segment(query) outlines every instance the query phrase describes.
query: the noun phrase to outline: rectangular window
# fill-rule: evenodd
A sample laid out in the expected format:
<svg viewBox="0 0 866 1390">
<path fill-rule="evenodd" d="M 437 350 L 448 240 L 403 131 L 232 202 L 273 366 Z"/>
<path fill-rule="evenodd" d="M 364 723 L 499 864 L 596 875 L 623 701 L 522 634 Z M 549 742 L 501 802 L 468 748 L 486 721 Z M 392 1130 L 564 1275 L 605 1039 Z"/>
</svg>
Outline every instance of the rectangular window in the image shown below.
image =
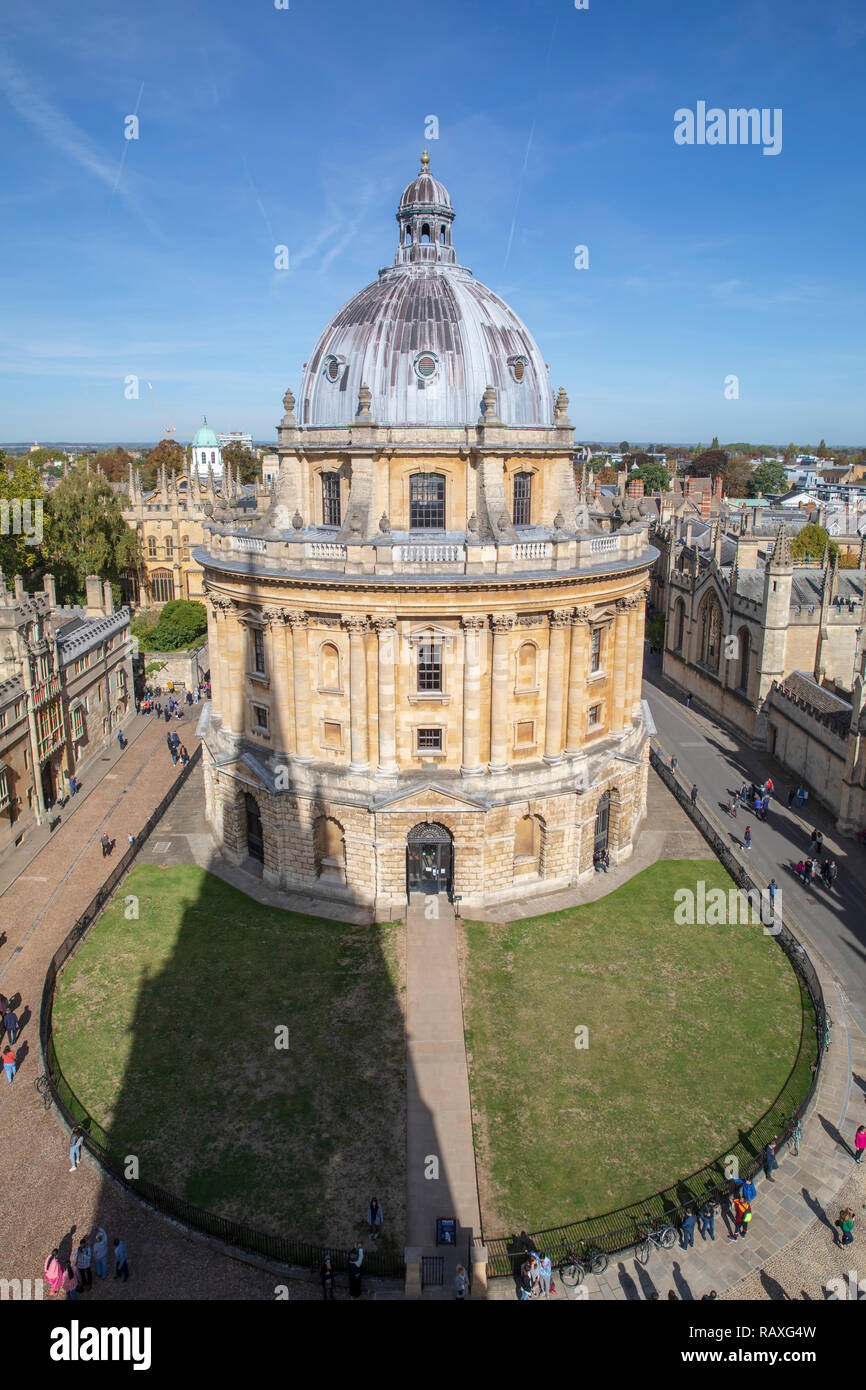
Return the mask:
<svg viewBox="0 0 866 1390">
<path fill-rule="evenodd" d="M 438 642 L 424 642 L 418 645 L 418 693 L 442 693 L 442 645 Z"/>
<path fill-rule="evenodd" d="M 340 479 L 337 472 L 324 472 L 322 476 L 323 526 L 337 527 L 341 525 Z"/>
<path fill-rule="evenodd" d="M 117 677 L 116 684 L 118 695 L 122 697 L 126 694 L 127 684 L 127 676 L 124 668 L 119 668 L 117 672 Z"/>
<path fill-rule="evenodd" d="M 432 751 L 441 752 L 443 747 L 442 738 L 442 729 L 436 727 L 432 728 L 419 728 L 417 731 L 417 747 L 419 752 Z"/>
<path fill-rule="evenodd" d="M 76 740 L 84 736 L 84 713 L 81 707 L 79 706 L 73 710 L 73 733 Z"/>
<path fill-rule="evenodd" d="M 518 526 L 531 524 L 531 486 L 532 474 L 525 472 L 519 472 L 514 475 L 513 488 L 513 525 Z"/>
<path fill-rule="evenodd" d="M 268 733 L 268 708 L 258 705 L 253 705 L 254 727 L 254 732 L 264 733 Z"/>
<path fill-rule="evenodd" d="M 410 529 L 445 529 L 445 478 L 437 474 L 417 474 L 410 479 Z"/>
<path fill-rule="evenodd" d="M 600 726 L 601 720 L 601 705 L 597 704 L 589 707 L 589 728 L 596 728 Z"/>
<path fill-rule="evenodd" d="M 0 767 L 0 804 L 5 804 L 9 798 L 8 775 L 7 771 L 5 767 Z"/>
<path fill-rule="evenodd" d="M 327 748 L 338 749 L 342 747 L 342 727 L 340 723 L 327 720 L 323 722 L 323 746 Z"/>
<path fill-rule="evenodd" d="M 593 673 L 601 670 L 602 642 L 602 628 L 596 628 L 592 631 L 591 644 L 591 659 L 590 668 Z"/>
<path fill-rule="evenodd" d="M 5 711 L 0 714 L 0 728 L 6 727 L 7 716 Z"/>
<path fill-rule="evenodd" d="M 266 670 L 265 663 L 264 634 L 262 630 L 258 629 L 253 629 L 253 643 L 254 671 L 258 674 L 264 675 Z"/>
</svg>

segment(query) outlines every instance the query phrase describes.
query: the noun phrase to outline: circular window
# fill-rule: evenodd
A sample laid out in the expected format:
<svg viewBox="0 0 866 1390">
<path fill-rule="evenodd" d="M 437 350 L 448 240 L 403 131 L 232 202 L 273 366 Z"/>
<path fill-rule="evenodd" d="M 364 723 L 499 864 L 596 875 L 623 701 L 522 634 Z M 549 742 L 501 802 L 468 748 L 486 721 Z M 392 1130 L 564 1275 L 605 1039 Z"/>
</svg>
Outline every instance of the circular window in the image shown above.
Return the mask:
<svg viewBox="0 0 866 1390">
<path fill-rule="evenodd" d="M 338 359 L 332 356 L 326 360 L 325 369 L 325 373 L 328 379 L 332 382 L 336 382 L 340 375 L 341 365 Z"/>
<path fill-rule="evenodd" d="M 418 376 L 423 380 L 430 380 L 437 374 L 438 368 L 438 361 L 434 354 L 427 352 L 423 352 L 415 360 L 415 370 Z"/>
<path fill-rule="evenodd" d="M 518 382 L 524 380 L 527 362 L 525 358 L 521 357 L 517 357 L 509 359 L 509 365 L 513 379 Z"/>
</svg>

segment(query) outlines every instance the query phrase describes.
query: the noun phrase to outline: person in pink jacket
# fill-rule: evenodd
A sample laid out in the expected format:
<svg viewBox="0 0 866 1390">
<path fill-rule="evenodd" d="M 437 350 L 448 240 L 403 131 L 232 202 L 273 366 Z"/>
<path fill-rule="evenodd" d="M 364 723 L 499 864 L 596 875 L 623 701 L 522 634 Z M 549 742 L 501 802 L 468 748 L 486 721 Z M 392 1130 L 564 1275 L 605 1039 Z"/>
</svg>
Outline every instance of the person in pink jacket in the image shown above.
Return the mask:
<svg viewBox="0 0 866 1390">
<path fill-rule="evenodd" d="M 79 1284 L 79 1279 L 77 1271 L 71 1263 L 67 1263 L 63 1271 L 61 1285 L 67 1300 L 77 1300 L 77 1292 Z"/>
<path fill-rule="evenodd" d="M 863 1153 L 866 1148 L 866 1126 L 861 1125 L 857 1129 L 854 1140 L 855 1156 L 855 1161 L 859 1164 L 863 1157 Z"/>
<path fill-rule="evenodd" d="M 44 1263 L 44 1273 L 49 1286 L 50 1295 L 55 1296 L 60 1290 L 62 1283 L 64 1271 L 59 1259 L 59 1251 L 55 1248 Z"/>
</svg>

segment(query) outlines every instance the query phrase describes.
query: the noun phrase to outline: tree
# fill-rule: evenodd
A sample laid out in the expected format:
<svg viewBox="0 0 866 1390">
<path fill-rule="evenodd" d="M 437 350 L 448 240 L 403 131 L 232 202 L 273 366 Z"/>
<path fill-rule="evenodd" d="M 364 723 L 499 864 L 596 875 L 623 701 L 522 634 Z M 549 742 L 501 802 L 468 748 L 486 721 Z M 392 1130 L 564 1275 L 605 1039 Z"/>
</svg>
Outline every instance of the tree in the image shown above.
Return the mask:
<svg viewBox="0 0 866 1390">
<path fill-rule="evenodd" d="M 651 493 L 670 490 L 670 477 L 664 465 L 650 461 L 639 466 L 635 475 L 643 480 L 646 493 Z"/>
<path fill-rule="evenodd" d="M 609 466 L 600 470 L 596 475 L 596 480 L 600 483 L 613 483 L 617 482 L 617 474 L 615 470 Z"/>
<path fill-rule="evenodd" d="M 618 453 L 624 454 L 628 452 L 630 447 L 628 441 L 624 441 L 626 440 L 620 442 Z"/>
<path fill-rule="evenodd" d="M 785 462 L 790 462 L 795 456 L 797 452 L 796 447 L 792 441 L 784 451 L 783 458 Z"/>
<path fill-rule="evenodd" d="M 41 447 L 34 450 L 25 456 L 30 464 L 35 468 L 40 469 L 56 461 L 62 462 L 67 461 L 67 457 L 62 451 Z"/>
<path fill-rule="evenodd" d="M 819 457 L 827 457 L 829 453 L 824 439 L 822 437 L 817 452 Z"/>
<path fill-rule="evenodd" d="M 85 577 L 91 573 L 119 584 L 121 573 L 127 567 L 138 567 L 142 561 L 137 533 L 127 526 L 121 513 L 121 502 L 106 479 L 97 474 L 77 470 L 62 478 L 46 502 L 52 528 L 50 554 L 52 568 L 57 580 L 58 594 L 62 602 L 79 602 L 85 594 Z"/>
<path fill-rule="evenodd" d="M 130 628 L 145 651 L 173 651 L 184 650 L 198 643 L 207 631 L 207 616 L 204 604 L 196 601 L 174 600 L 165 604 L 161 611 L 156 625 L 150 627 L 144 620 L 134 620 Z"/>
<path fill-rule="evenodd" d="M 173 469 L 183 469 L 185 454 L 183 446 L 176 441 L 164 438 L 149 452 L 144 463 L 141 468 L 142 485 L 145 490 L 152 490 L 156 485 L 160 468 L 164 466 L 168 475 Z"/>
<path fill-rule="evenodd" d="M 700 451 L 695 458 L 687 471 L 694 477 L 704 476 L 710 476 L 714 479 L 725 474 L 728 463 L 728 454 L 720 449 Z"/>
<path fill-rule="evenodd" d="M 93 469 L 100 468 L 105 476 L 112 482 L 127 482 L 129 465 L 134 462 L 129 454 L 120 445 L 114 448 L 98 452 L 92 462 Z"/>
<path fill-rule="evenodd" d="M 792 556 L 796 559 L 804 559 L 821 560 L 829 543 L 829 551 L 831 560 L 838 556 L 838 545 L 830 539 L 826 529 L 814 523 L 807 523 L 800 531 L 791 543 Z"/>
<path fill-rule="evenodd" d="M 786 470 L 781 463 L 770 461 L 764 461 L 756 467 L 751 477 L 751 488 L 753 496 L 780 493 L 787 491 L 788 487 L 788 480 Z"/>
<path fill-rule="evenodd" d="M 260 466 L 256 455 L 235 440 L 223 447 L 221 451 L 223 466 L 229 465 L 235 475 L 239 476 L 241 484 L 254 483 L 260 475 Z"/>
<path fill-rule="evenodd" d="M 6 506 L 0 506 L 0 568 L 9 579 L 18 574 L 26 577 L 42 566 L 50 545 L 45 505 L 45 495 L 39 468 L 32 465 L 27 455 L 16 462 L 11 472 L 0 467 L 0 503 L 5 502 Z"/>
<path fill-rule="evenodd" d="M 745 458 L 740 456 L 729 459 L 723 474 L 723 488 L 725 495 L 731 498 L 741 498 L 749 496 L 752 482 L 752 470 L 750 464 Z"/>
</svg>

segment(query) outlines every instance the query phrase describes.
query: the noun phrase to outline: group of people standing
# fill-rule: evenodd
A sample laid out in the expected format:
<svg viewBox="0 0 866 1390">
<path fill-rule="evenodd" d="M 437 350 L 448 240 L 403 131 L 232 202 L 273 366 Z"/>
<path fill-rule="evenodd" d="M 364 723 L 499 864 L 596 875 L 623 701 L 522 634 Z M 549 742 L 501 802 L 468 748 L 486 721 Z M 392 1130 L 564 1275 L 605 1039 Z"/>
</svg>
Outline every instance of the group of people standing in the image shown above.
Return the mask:
<svg viewBox="0 0 866 1390">
<path fill-rule="evenodd" d="M 166 740 L 168 749 L 172 759 L 173 764 L 176 766 L 179 760 L 184 767 L 189 761 L 189 755 L 184 745 L 180 743 L 179 737 L 176 731 L 166 734 Z"/>
<path fill-rule="evenodd" d="M 76 1249 L 65 1260 L 61 1255 L 59 1246 L 54 1249 L 44 1262 L 44 1275 L 49 1288 L 49 1296 L 56 1297 L 61 1294 L 68 1300 L 76 1300 L 79 1293 L 85 1293 L 93 1287 L 93 1271 L 103 1280 L 108 1276 L 108 1236 L 102 1226 L 96 1226 L 91 1242 L 86 1233 L 80 1240 Z M 126 1282 L 130 1276 L 125 1242 L 117 1236 L 113 1243 L 115 1270 L 114 1278 Z"/>
<path fill-rule="evenodd" d="M 0 1056 L 8 1083 L 11 1084 L 16 1073 L 17 1067 L 17 1054 L 15 1046 L 20 1029 L 20 1022 L 13 1003 L 5 994 L 0 993 L 0 1037 L 5 1031 L 6 1039 Z"/>
</svg>

